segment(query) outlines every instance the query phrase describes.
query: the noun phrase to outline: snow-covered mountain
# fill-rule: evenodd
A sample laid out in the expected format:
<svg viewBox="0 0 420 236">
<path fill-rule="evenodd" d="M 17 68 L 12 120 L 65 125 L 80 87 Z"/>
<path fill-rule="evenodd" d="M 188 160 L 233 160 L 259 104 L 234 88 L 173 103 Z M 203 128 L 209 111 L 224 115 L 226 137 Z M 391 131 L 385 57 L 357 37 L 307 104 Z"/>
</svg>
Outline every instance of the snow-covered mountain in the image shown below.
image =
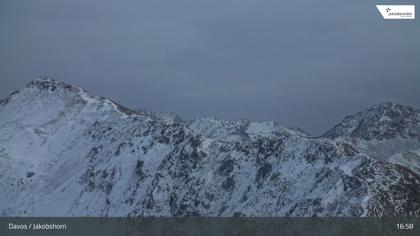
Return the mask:
<svg viewBox="0 0 420 236">
<path fill-rule="evenodd" d="M 303 132 L 283 127 L 276 122 L 224 121 L 208 118 L 187 122 L 164 115 L 147 112 L 134 112 L 105 98 L 94 96 L 79 88 L 51 79 L 35 80 L 0 102 L 0 216 L 372 216 L 396 215 L 405 216 L 420 216 L 420 176 L 407 168 L 366 154 L 361 148 L 347 140 L 353 132 L 347 125 L 338 126 L 321 138 L 311 138 Z M 413 137 L 410 128 L 403 123 L 404 129 L 394 130 L 398 137 Z"/>
<path fill-rule="evenodd" d="M 373 107 L 364 111 L 348 116 L 340 123 L 323 136 L 333 140 L 338 144 L 343 143 L 349 143 L 359 151 L 363 152 L 376 159 L 386 161 L 404 166 L 420 175 L 420 111 L 413 108 L 391 103 L 384 103 Z"/>
<path fill-rule="evenodd" d="M 274 121 L 258 122 L 251 122 L 247 120 L 233 121 L 228 121 L 210 117 L 193 120 L 187 126 L 202 136 L 214 139 L 220 141 L 233 142 L 256 141 L 260 138 L 267 137 L 285 137 L 295 135 L 303 137 L 309 137 L 309 135 L 298 129 L 290 129 L 280 125 L 279 123 Z"/>
</svg>

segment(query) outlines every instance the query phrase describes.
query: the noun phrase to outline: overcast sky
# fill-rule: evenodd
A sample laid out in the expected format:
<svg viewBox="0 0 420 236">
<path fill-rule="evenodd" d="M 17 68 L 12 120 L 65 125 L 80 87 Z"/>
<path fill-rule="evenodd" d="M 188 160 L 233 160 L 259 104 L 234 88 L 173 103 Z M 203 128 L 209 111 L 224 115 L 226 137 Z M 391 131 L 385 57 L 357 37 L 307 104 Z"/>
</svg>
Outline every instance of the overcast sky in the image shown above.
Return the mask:
<svg viewBox="0 0 420 236">
<path fill-rule="evenodd" d="M 358 0 L 348 1 L 325 0 L 321 1 L 237 0 L 73 0 L 64 1 L 56 0 L 29 1 L 25 0 L 0 0 L 0 97 L 4 97 L 40 75 L 46 75 L 81 87 L 97 95 L 108 97 L 131 108 L 145 108 L 158 111 L 172 111 L 187 119 L 205 116 L 214 116 L 225 119 L 277 120 L 290 127 L 299 127 L 315 135 L 321 134 L 341 120 L 344 116 L 381 102 L 392 101 L 420 108 L 420 20 L 383 20 L 374 5 L 385 1 Z M 394 4 L 411 2 L 394 0 Z"/>
</svg>

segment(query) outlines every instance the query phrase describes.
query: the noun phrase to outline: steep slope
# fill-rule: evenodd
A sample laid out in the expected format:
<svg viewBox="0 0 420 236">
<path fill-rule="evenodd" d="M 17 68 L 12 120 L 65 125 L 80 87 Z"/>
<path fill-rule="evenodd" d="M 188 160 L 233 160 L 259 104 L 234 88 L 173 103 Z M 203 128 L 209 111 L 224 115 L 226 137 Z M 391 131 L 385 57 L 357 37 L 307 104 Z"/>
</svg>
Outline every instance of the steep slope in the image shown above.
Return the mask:
<svg viewBox="0 0 420 236">
<path fill-rule="evenodd" d="M 414 109 L 409 107 L 391 103 L 385 103 L 371 107 L 366 110 L 347 117 L 340 123 L 324 135 L 324 137 L 331 139 L 338 143 L 349 143 L 359 151 L 367 154 L 377 159 L 386 161 L 404 166 L 420 174 L 420 111 Z"/>
<path fill-rule="evenodd" d="M 205 133 L 202 125 L 194 125 L 162 116 L 133 112 L 107 99 L 94 96 L 79 88 L 54 80 L 47 79 L 34 81 L 0 102 L 0 216 L 222 216 L 340 216 L 393 215 L 420 216 L 420 177 L 406 168 L 371 158 L 364 154 L 349 151 L 325 138 L 311 139 L 279 127 L 249 129 L 250 125 L 245 125 L 248 138 L 243 140 L 230 131 L 224 131 L 221 125 L 216 133 Z"/>
</svg>

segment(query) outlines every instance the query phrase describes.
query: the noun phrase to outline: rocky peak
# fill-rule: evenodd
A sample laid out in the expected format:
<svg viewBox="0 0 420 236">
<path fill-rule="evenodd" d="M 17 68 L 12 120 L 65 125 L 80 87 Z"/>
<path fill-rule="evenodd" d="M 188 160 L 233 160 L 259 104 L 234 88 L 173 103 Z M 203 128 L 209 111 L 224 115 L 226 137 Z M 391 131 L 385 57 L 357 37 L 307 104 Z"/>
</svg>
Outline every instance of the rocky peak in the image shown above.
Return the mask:
<svg viewBox="0 0 420 236">
<path fill-rule="evenodd" d="M 420 138 L 420 129 L 416 128 L 420 123 L 420 115 L 419 111 L 411 107 L 410 107 L 388 102 L 373 106 L 365 110 L 349 116 L 345 117 L 342 122 L 341 122 L 332 129 L 324 134 L 324 137 L 332 139 L 340 137 L 346 137 L 364 140 L 381 140 L 399 137 L 404 138 Z"/>
<path fill-rule="evenodd" d="M 45 76 L 43 76 L 38 79 L 30 82 L 26 85 L 26 88 L 36 88 L 42 90 L 54 91 L 58 89 L 65 89 L 69 91 L 78 91 L 83 90 L 79 88 L 61 81 L 56 80 L 52 78 Z"/>
</svg>

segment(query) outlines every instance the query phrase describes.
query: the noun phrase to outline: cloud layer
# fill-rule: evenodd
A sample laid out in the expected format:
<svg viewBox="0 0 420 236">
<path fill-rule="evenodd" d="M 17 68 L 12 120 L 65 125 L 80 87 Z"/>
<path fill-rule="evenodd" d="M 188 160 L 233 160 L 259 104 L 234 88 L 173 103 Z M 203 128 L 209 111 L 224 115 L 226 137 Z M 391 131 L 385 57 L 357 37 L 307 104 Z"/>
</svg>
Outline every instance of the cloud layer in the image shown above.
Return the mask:
<svg viewBox="0 0 420 236">
<path fill-rule="evenodd" d="M 39 75 L 48 75 L 82 87 L 96 94 L 106 96 L 130 107 L 175 112 L 187 119 L 209 115 L 227 119 L 278 120 L 289 126 L 297 126 L 318 135 L 338 122 L 343 116 L 380 102 L 393 101 L 420 108 L 420 24 L 418 20 L 384 21 L 375 8 L 376 2 L 359 0 L 346 3 L 329 0 L 316 3 L 312 1 L 236 0 L 181 0 L 175 1 L 129 0 L 121 1 L 85 0 L 65 1 L 49 0 L 39 1 L 8 0 L 0 2 L 0 96 L 3 97 Z"/>
</svg>

